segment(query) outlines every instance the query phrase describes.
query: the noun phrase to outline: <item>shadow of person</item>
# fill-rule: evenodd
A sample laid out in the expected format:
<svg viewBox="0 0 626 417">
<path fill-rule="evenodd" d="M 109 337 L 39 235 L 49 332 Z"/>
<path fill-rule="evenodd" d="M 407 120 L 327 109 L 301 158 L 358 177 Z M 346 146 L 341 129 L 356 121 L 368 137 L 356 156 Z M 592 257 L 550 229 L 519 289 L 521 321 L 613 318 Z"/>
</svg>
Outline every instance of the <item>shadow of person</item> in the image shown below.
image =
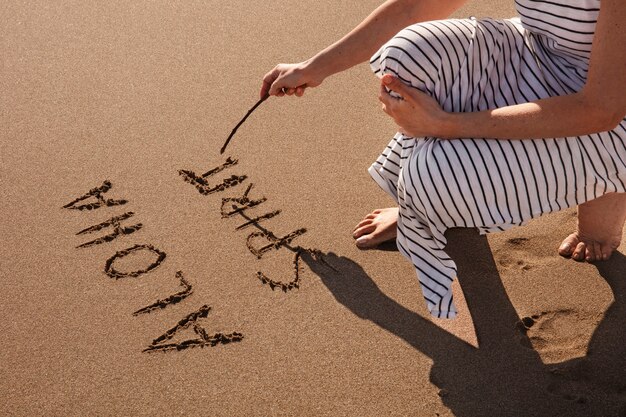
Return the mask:
<svg viewBox="0 0 626 417">
<path fill-rule="evenodd" d="M 625 335 L 626 329 L 626 256 L 616 251 L 609 261 L 596 264 L 600 275 L 608 282 L 614 297 L 614 301 L 607 309 L 602 320 L 597 327 L 591 338 L 586 356 L 561 363 L 559 368 L 559 372 L 565 381 L 574 381 L 590 390 L 600 390 L 605 393 L 621 394 L 623 401 L 620 417 L 626 416 L 626 339 Z"/>
<path fill-rule="evenodd" d="M 607 310 L 602 321 L 598 326 L 593 335 L 590 342 L 588 355 L 584 358 L 587 368 L 589 378 L 626 395 L 626 339 L 624 335 L 626 331 L 626 256 L 616 251 L 609 262 L 599 263 L 597 266 L 601 276 L 607 281 L 613 293 L 614 301 Z M 622 413 L 626 416 L 626 412 Z"/>
<path fill-rule="evenodd" d="M 324 255 L 324 260 L 334 267 L 335 272 L 309 255 L 302 256 L 304 260 L 330 291 L 336 300 L 362 319 L 370 321 L 403 340 L 433 360 L 430 379 L 439 388 L 443 403 L 459 417 L 512 416 L 602 416 L 615 415 L 615 404 L 611 408 L 584 397 L 570 395 L 554 390 L 554 385 L 559 383 L 562 376 L 554 374 L 554 365 L 545 365 L 530 343 L 503 286 L 485 236 L 480 236 L 472 229 L 449 230 L 447 251 L 456 261 L 461 284 L 475 325 L 479 346 L 476 348 L 442 329 L 429 320 L 406 308 L 384 294 L 362 268 L 350 259 L 330 253 Z M 594 344 L 613 347 L 616 342 L 613 331 L 616 327 L 605 328 L 602 324 L 594 337 Z M 611 327 L 625 322 L 623 307 L 617 308 Z M 598 357 L 599 364 L 593 363 L 599 370 L 613 365 Z M 594 350 L 603 351 L 604 347 L 596 346 Z M 624 359 L 611 357 L 619 363 Z M 466 246 L 472 248 L 471 253 L 465 250 Z M 608 281 L 619 281 L 616 276 Z"/>
</svg>

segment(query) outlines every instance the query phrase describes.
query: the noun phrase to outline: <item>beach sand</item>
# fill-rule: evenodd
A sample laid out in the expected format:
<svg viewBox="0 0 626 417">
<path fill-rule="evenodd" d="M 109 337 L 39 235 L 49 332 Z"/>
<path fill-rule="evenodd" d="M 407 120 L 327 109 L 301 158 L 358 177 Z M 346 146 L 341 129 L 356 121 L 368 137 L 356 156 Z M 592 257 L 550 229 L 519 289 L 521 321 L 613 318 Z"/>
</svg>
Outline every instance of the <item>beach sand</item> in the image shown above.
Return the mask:
<svg viewBox="0 0 626 417">
<path fill-rule="evenodd" d="M 458 262 L 465 301 L 457 321 L 430 320 L 412 266 L 395 250 L 358 251 L 350 234 L 355 224 L 371 210 L 393 204 L 365 172 L 394 133 L 394 124 L 381 112 L 377 98 L 378 82 L 365 64 L 333 77 L 300 99 L 269 99 L 243 125 L 222 157 L 218 151 L 237 122 L 257 100 L 261 77 L 277 63 L 303 60 L 343 35 L 380 2 L 371 0 L 356 2 L 306 1 L 81 2 L 62 0 L 54 2 L 5 2 L 0 8 L 0 173 L 1 246 L 0 255 L 0 414 L 8 416 L 132 415 L 467 416 L 626 416 L 626 268 L 625 245 L 610 261 L 592 265 L 557 257 L 556 246 L 575 226 L 574 210 L 540 218 L 525 227 L 483 238 L 467 230 L 450 231 L 450 252 Z M 454 16 L 512 16 L 512 1 L 472 1 Z M 239 214 L 221 217 L 243 204 L 250 218 L 280 210 L 278 216 L 236 231 L 246 220 Z M 233 176 L 230 188 L 201 195 L 193 177 L 208 189 Z M 229 158 L 239 161 L 218 173 L 200 177 Z M 259 280 L 258 274 L 291 286 L 284 291 Z M 76 247 L 107 235 L 112 237 L 84 247 Z M 104 223 L 98 231 L 76 232 Z M 93 189 L 92 195 L 63 209 Z"/>
</svg>

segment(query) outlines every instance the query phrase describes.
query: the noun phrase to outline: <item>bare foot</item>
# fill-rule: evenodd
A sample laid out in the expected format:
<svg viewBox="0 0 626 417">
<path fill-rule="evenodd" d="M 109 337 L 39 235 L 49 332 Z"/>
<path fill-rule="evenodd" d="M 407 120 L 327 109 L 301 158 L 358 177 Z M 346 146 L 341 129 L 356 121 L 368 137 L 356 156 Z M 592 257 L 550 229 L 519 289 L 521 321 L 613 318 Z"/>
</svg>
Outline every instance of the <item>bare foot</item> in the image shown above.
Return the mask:
<svg viewBox="0 0 626 417">
<path fill-rule="evenodd" d="M 610 193 L 601 197 L 578 206 L 578 224 L 577 231 L 566 238 L 559 248 L 559 255 L 569 257 L 577 261 L 586 261 L 591 262 L 609 259 L 613 251 L 617 249 L 621 242 L 623 227 L 626 217 L 626 193 Z"/>
<path fill-rule="evenodd" d="M 353 236 L 356 240 L 357 247 L 361 249 L 368 249 L 373 248 L 382 243 L 389 240 L 395 239 L 397 235 L 397 230 L 398 208 L 386 208 L 384 209 L 378 209 L 367 215 L 356 227 L 353 232 Z"/>
</svg>

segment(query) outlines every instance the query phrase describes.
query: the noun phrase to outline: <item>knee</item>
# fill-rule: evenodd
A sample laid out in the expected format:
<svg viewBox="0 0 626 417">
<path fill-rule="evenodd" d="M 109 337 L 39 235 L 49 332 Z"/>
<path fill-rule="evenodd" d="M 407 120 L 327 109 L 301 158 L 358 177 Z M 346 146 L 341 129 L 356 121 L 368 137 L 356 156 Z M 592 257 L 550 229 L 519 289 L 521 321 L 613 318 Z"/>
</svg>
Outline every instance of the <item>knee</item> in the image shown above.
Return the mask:
<svg viewBox="0 0 626 417">
<path fill-rule="evenodd" d="M 419 89 L 424 92 L 433 94 L 440 69 L 436 61 L 439 59 L 430 46 L 433 42 L 428 38 L 433 36 L 431 32 L 425 29 L 420 23 L 406 28 L 401 31 L 381 47 L 371 60 L 372 69 L 380 78 L 387 73 L 398 77 L 408 84 Z"/>
</svg>

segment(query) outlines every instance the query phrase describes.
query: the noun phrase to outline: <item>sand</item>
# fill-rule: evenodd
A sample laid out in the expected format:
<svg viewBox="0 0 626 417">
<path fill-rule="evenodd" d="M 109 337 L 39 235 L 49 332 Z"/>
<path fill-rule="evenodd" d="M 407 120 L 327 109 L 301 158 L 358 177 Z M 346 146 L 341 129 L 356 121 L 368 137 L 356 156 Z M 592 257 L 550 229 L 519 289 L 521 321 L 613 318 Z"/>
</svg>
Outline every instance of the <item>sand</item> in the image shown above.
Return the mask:
<svg viewBox="0 0 626 417">
<path fill-rule="evenodd" d="M 379 1 L 185 2 L 4 2 L 0 8 L 0 209 L 2 213 L 0 263 L 0 414 L 10 416 L 56 415 L 367 416 L 626 416 L 625 246 L 609 262 L 593 265 L 558 258 L 555 247 L 575 226 L 575 212 L 569 211 L 541 218 L 525 227 L 480 239 L 470 231 L 451 231 L 450 249 L 459 265 L 464 300 L 459 320 L 443 323 L 429 319 L 412 266 L 395 250 L 358 251 L 350 235 L 355 223 L 372 209 L 392 204 L 365 172 L 393 133 L 393 123 L 379 110 L 376 80 L 365 64 L 331 78 L 301 99 L 269 99 L 239 130 L 224 156 L 218 152 L 233 127 L 258 98 L 261 76 L 278 62 L 302 60 L 339 37 L 377 5 Z M 468 4 L 457 16 L 512 16 L 512 2 L 492 0 Z M 261 215 L 261 229 L 244 223 Z M 209 173 L 231 157 L 231 161 L 221 172 Z"/>
</svg>

